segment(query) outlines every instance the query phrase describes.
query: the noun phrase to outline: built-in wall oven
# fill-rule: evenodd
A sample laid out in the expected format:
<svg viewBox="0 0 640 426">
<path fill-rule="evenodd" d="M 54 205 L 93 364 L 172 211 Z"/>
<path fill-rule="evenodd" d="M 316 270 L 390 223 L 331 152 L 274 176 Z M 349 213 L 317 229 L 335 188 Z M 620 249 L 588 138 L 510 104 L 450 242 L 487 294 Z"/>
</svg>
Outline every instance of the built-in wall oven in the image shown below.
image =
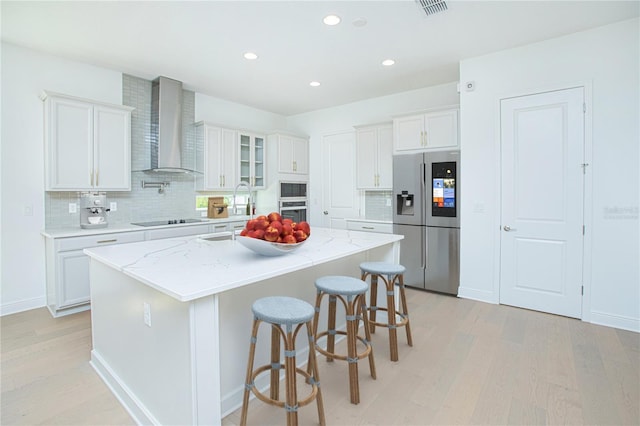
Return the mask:
<svg viewBox="0 0 640 426">
<path fill-rule="evenodd" d="M 307 221 L 308 191 L 308 182 L 279 181 L 279 205 L 280 215 L 284 218 L 288 218 L 296 222 Z"/>
</svg>

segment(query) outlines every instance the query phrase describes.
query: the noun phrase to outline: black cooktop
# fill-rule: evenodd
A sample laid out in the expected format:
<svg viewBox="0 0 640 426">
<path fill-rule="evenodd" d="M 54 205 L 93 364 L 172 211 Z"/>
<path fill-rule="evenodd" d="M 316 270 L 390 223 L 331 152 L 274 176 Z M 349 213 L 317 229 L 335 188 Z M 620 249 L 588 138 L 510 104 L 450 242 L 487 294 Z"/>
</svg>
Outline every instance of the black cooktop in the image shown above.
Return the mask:
<svg viewBox="0 0 640 426">
<path fill-rule="evenodd" d="M 145 222 L 131 223 L 134 225 L 146 227 L 159 226 L 177 224 L 179 224 L 205 222 L 207 220 L 199 219 L 169 219 L 167 220 L 162 220 Z"/>
</svg>

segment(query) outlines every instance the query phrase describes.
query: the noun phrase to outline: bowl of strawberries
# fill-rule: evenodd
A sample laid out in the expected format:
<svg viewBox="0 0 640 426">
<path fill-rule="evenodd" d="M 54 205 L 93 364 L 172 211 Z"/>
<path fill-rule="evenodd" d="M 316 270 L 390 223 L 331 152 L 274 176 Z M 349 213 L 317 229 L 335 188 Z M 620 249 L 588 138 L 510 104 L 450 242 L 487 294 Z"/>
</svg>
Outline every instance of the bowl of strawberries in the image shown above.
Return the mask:
<svg viewBox="0 0 640 426">
<path fill-rule="evenodd" d="M 293 252 L 303 245 L 310 235 L 310 226 L 306 221 L 294 222 L 290 219 L 283 219 L 279 213 L 272 212 L 267 215 L 261 215 L 247 221 L 245 227 L 236 238 L 239 243 L 245 247 L 263 256 L 278 256 Z"/>
</svg>

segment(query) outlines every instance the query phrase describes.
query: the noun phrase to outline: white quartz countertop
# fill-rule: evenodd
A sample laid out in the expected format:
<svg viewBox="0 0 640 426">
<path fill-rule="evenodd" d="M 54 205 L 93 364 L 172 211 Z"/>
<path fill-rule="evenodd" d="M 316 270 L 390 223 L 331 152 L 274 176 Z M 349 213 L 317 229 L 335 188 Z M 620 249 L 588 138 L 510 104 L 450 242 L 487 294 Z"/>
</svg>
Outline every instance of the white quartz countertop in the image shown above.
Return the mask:
<svg viewBox="0 0 640 426">
<path fill-rule="evenodd" d="M 171 224 L 147 227 L 136 225 L 130 223 L 118 224 L 109 224 L 106 228 L 86 229 L 81 228 L 80 225 L 74 227 L 52 228 L 41 231 L 41 235 L 48 238 L 60 238 L 99 235 L 114 233 L 136 231 L 143 231 L 168 228 L 196 226 L 201 225 L 226 223 L 242 221 L 247 221 L 251 216 L 240 215 L 219 219 L 210 219 L 202 218 L 201 222 L 178 224 Z"/>
<path fill-rule="evenodd" d="M 180 301 L 188 301 L 226 291 L 273 277 L 362 252 L 401 240 L 401 235 L 373 233 L 322 228 L 314 227 L 308 241 L 296 251 L 278 257 L 267 257 L 256 254 L 234 240 L 214 241 L 203 240 L 196 236 L 156 240 L 84 249 L 84 253 L 91 257 L 93 261 L 99 261 L 128 275 L 147 285 Z"/>
</svg>

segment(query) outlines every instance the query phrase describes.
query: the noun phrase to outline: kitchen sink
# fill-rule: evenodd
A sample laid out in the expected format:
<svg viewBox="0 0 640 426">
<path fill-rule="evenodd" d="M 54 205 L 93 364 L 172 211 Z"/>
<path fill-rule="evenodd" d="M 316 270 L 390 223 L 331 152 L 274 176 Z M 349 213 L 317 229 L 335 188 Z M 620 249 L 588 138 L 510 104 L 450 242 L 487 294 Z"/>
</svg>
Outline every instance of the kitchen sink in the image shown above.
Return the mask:
<svg viewBox="0 0 640 426">
<path fill-rule="evenodd" d="M 167 220 L 163 220 L 143 222 L 131 223 L 133 225 L 148 227 L 168 225 L 177 224 L 198 223 L 203 222 L 209 222 L 205 219 L 169 219 Z"/>
<path fill-rule="evenodd" d="M 217 241 L 230 240 L 234 239 L 234 234 L 235 233 L 226 231 L 224 232 L 219 232 L 211 234 L 205 234 L 198 236 L 198 239 L 206 241 Z"/>
</svg>

